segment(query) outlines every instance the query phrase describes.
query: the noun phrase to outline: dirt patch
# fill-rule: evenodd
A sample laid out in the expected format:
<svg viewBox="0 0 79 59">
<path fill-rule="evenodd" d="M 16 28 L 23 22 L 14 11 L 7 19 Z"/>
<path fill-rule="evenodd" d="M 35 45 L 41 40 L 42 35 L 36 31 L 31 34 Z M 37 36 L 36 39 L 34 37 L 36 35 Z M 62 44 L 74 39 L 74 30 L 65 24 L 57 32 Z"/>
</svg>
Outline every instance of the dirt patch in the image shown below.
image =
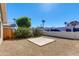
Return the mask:
<svg viewBox="0 0 79 59">
<path fill-rule="evenodd" d="M 14 40 L 10 41 L 12 40 L 9 41 L 5 40 L 2 44 L 1 46 L 0 44 L 0 55 L 17 56 L 15 55 L 20 56 L 24 56 L 22 55 L 27 56 L 52 56 L 56 55 L 57 56 L 62 55 L 60 56 L 64 55 L 65 56 L 69 55 L 72 56 L 70 55 L 76 56 L 74 55 L 79 55 L 79 41 L 77 40 L 71 40 L 60 38 L 48 37 L 46 38 L 51 38 L 56 40 L 56 42 L 52 42 L 51 44 L 46 45 L 42 47 L 40 47 L 30 42 L 26 39 L 18 40 Z"/>
</svg>

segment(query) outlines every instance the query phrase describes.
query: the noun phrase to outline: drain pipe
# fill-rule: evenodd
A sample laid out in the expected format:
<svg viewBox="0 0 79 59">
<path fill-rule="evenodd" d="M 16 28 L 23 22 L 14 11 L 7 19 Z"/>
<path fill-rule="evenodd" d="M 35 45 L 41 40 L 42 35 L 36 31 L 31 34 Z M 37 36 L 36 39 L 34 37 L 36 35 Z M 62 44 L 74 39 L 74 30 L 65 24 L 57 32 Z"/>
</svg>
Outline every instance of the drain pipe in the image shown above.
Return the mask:
<svg viewBox="0 0 79 59">
<path fill-rule="evenodd" d="M 1 29 L 0 27 L 1 32 L 0 35 L 1 33 L 0 44 L 2 44 L 3 40 L 3 25 L 1 20 L 0 23 L 1 27 L 0 25 Z"/>
</svg>

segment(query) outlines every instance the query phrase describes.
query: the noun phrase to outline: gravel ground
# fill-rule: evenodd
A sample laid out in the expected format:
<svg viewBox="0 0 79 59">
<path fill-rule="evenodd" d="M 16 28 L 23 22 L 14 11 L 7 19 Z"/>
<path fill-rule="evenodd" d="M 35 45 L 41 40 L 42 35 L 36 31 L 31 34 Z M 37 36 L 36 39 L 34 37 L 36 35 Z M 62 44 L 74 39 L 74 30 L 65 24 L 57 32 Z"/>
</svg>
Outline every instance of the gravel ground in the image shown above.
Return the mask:
<svg viewBox="0 0 79 59">
<path fill-rule="evenodd" d="M 79 40 L 73 40 L 67 39 L 57 38 L 51 37 L 47 37 L 49 40 L 49 38 L 54 39 L 56 39 L 56 41 L 48 44 L 41 47 L 40 47 L 37 45 L 33 43 L 28 41 L 27 39 L 17 40 L 5 40 L 2 44 L 1 46 L 0 44 L 0 55 L 5 56 L 76 56 L 74 55 L 78 56 L 77 55 L 79 56 Z"/>
</svg>

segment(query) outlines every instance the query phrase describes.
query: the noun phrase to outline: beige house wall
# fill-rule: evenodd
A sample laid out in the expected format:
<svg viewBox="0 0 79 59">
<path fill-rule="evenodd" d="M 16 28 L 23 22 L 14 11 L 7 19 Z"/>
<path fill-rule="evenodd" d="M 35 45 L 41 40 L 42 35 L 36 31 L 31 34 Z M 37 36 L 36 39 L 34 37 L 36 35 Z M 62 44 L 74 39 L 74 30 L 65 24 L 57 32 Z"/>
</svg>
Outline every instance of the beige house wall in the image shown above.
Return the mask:
<svg viewBox="0 0 79 59">
<path fill-rule="evenodd" d="M 6 11 L 6 4 L 4 3 L 0 3 L 0 5 L 1 17 L 3 24 L 6 24 L 7 22 Z"/>
</svg>

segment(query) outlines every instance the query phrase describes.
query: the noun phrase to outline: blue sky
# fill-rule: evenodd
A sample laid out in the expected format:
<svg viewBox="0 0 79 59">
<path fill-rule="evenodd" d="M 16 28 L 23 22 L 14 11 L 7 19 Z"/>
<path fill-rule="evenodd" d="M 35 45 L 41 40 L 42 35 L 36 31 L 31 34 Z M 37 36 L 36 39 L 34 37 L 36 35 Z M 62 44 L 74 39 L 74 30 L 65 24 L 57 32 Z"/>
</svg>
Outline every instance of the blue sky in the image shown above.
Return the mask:
<svg viewBox="0 0 79 59">
<path fill-rule="evenodd" d="M 26 4 L 22 3 L 7 3 L 6 8 L 7 6 L 7 15 L 8 21 L 9 23 L 13 23 L 13 18 L 17 18 L 16 19 L 22 16 L 29 16 L 27 17 L 31 18 L 32 22 L 32 27 L 40 26 L 41 24 L 41 20 L 44 20 L 42 19 L 46 20 L 45 25 L 47 27 L 60 27 L 65 26 L 64 23 L 65 21 L 69 22 L 73 20 L 78 20 L 79 22 L 79 4 L 75 3 L 64 3 L 66 4 L 62 3 L 64 4 L 59 3 L 61 4 L 56 3 L 58 4 L 54 3 L 49 4 L 51 3 L 49 3 L 45 4 L 47 3 L 41 4 L 43 3 L 37 4 L 39 3 L 35 4 L 37 3 L 24 3 Z"/>
</svg>

